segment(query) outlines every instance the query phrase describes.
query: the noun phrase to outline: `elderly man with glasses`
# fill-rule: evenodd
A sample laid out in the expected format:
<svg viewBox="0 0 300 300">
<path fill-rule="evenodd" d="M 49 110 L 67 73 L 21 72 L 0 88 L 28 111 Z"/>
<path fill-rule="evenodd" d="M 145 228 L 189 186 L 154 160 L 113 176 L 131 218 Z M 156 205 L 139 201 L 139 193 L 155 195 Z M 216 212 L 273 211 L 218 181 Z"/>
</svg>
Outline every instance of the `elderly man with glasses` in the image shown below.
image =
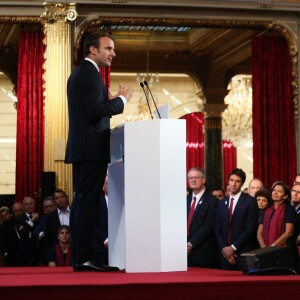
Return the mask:
<svg viewBox="0 0 300 300">
<path fill-rule="evenodd" d="M 191 192 L 187 197 L 187 243 L 188 267 L 193 267 L 218 268 L 218 257 L 217 246 L 214 231 L 217 204 L 218 200 L 216 197 L 212 196 L 205 186 L 205 175 L 203 169 L 196 167 L 189 169 L 188 176 L 188 181 Z"/>
</svg>

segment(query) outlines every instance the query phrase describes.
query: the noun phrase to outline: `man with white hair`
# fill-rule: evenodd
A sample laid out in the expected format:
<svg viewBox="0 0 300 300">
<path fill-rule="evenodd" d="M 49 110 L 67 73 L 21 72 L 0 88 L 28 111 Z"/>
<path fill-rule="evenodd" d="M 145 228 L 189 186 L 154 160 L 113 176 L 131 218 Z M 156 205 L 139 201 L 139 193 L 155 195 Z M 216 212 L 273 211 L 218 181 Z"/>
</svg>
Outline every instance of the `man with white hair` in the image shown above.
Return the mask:
<svg viewBox="0 0 300 300">
<path fill-rule="evenodd" d="M 253 197 L 255 197 L 255 193 L 259 190 L 265 186 L 263 185 L 262 181 L 257 178 L 254 178 L 250 181 L 248 189 L 248 194 Z"/>
</svg>

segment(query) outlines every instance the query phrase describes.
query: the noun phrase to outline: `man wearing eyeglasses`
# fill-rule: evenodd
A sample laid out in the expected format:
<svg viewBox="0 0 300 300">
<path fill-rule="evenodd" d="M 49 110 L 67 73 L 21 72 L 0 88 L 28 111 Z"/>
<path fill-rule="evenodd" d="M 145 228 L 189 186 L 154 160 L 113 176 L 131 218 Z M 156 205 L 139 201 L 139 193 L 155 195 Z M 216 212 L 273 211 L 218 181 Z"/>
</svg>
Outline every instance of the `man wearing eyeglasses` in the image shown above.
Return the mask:
<svg viewBox="0 0 300 300">
<path fill-rule="evenodd" d="M 291 191 L 291 200 L 292 204 L 294 207 L 297 215 L 296 220 L 296 227 L 295 229 L 298 234 L 296 241 L 296 243 L 298 250 L 299 257 L 298 258 L 298 274 L 300 271 L 300 184 L 294 184 Z"/>
<path fill-rule="evenodd" d="M 187 244 L 188 266 L 191 267 L 218 268 L 218 259 L 217 246 L 214 233 L 214 229 L 217 203 L 218 203 L 218 199 L 210 194 L 205 185 L 205 175 L 203 169 L 196 167 L 189 169 L 188 178 L 189 186 L 192 192 L 187 197 Z"/>
</svg>

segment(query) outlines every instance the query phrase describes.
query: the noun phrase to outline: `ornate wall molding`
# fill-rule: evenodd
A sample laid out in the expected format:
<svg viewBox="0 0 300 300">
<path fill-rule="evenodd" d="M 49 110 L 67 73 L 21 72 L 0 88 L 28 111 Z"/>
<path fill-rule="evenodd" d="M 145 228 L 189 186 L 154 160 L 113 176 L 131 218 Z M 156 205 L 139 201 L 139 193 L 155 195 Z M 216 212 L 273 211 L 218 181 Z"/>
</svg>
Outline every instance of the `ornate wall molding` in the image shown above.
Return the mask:
<svg viewBox="0 0 300 300">
<path fill-rule="evenodd" d="M 0 23 L 15 24 L 40 24 L 42 23 L 42 19 L 39 17 L 21 17 L 11 16 L 7 16 L 1 17 L 0 15 Z"/>
<path fill-rule="evenodd" d="M 121 17 L 101 17 L 95 16 L 84 22 L 82 22 L 80 26 L 76 29 L 77 33 L 75 42 L 74 59 L 76 65 L 82 57 L 80 57 L 81 40 L 83 36 L 89 32 L 100 30 L 104 30 L 110 25 L 116 25 L 123 26 L 128 25 L 137 26 L 141 25 L 146 26 L 179 26 L 195 27 L 218 28 L 238 28 L 261 29 L 263 32 L 274 31 L 278 33 L 286 39 L 289 45 L 291 61 L 293 70 L 293 80 L 292 84 L 293 92 L 293 101 L 296 120 L 298 116 L 298 52 L 296 40 L 296 35 L 292 31 L 285 23 L 281 22 L 254 20 L 205 20 L 165 18 L 143 18 Z"/>
</svg>

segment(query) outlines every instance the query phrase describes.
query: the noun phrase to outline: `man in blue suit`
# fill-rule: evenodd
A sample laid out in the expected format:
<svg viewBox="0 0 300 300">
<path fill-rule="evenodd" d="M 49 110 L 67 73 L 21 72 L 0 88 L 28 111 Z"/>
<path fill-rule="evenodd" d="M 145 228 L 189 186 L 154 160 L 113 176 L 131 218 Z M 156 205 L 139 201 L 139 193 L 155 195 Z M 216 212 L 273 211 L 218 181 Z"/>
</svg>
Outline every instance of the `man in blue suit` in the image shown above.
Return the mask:
<svg viewBox="0 0 300 300">
<path fill-rule="evenodd" d="M 69 119 L 69 130 L 65 162 L 73 164 L 74 176 L 74 196 L 71 208 L 70 223 L 73 247 L 73 263 L 74 271 L 113 271 L 106 266 L 96 265 L 93 244 L 93 236 L 95 228 L 96 212 L 98 205 L 99 197 L 106 176 L 108 163 L 110 162 L 110 117 L 122 113 L 125 105 L 131 98 L 134 91 L 131 87 L 126 88 L 120 83 L 118 93 L 113 97 L 105 84 L 100 74 L 100 67 L 110 67 L 115 56 L 114 41 L 111 35 L 105 33 L 95 32 L 90 34 L 84 39 L 83 48 L 85 58 L 72 73 L 68 79 L 67 88 Z"/>
<path fill-rule="evenodd" d="M 240 254 L 246 252 L 253 250 L 257 247 L 256 235 L 259 209 L 258 211 L 257 201 L 252 197 L 242 192 L 241 189 L 246 179 L 246 173 L 241 169 L 235 168 L 229 175 L 229 182 L 230 194 L 223 200 L 219 201 L 217 211 L 216 235 L 220 256 L 220 261 L 221 269 L 230 270 L 240 270 Z"/>
</svg>

